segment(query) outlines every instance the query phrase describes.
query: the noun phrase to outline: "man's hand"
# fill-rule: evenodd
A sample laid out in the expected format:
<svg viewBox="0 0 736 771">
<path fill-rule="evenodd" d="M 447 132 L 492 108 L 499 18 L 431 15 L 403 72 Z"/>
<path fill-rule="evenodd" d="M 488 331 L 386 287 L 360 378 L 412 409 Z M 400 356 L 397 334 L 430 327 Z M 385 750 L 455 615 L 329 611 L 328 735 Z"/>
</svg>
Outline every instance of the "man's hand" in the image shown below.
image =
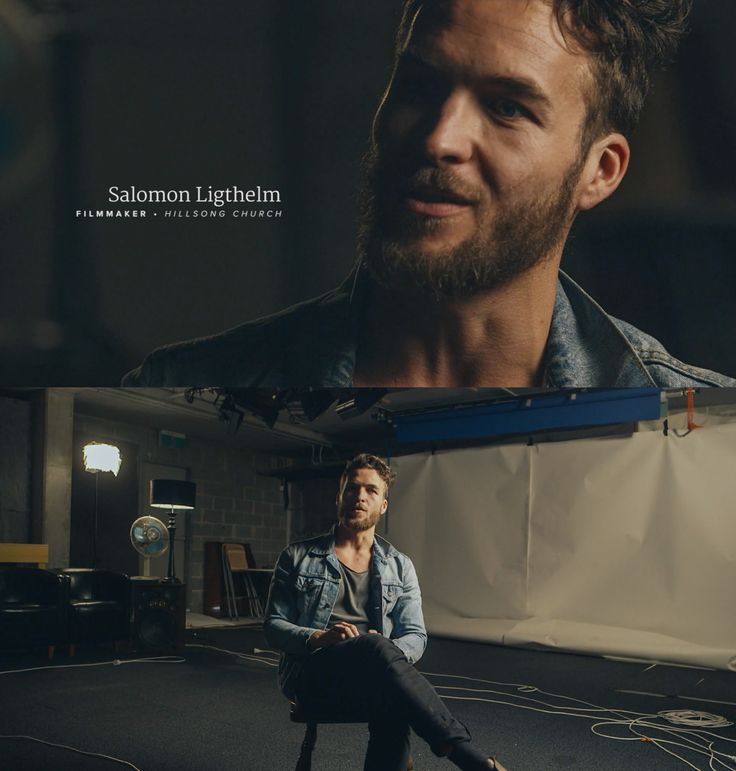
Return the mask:
<svg viewBox="0 0 736 771">
<path fill-rule="evenodd" d="M 327 630 L 317 630 L 307 639 L 307 648 L 310 650 L 315 650 L 319 648 L 328 647 L 350 638 L 359 637 L 359 630 L 352 624 L 345 622 L 338 622 Z"/>
</svg>

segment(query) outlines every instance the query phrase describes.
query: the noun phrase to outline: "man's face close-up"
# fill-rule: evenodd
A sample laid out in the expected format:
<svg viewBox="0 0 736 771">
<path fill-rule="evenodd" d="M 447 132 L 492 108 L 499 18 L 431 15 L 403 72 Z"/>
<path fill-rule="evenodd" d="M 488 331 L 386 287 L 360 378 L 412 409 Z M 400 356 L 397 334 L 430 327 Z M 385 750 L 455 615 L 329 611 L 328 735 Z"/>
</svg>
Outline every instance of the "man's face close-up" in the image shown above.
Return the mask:
<svg viewBox="0 0 736 771">
<path fill-rule="evenodd" d="M 340 524 L 350 529 L 358 531 L 367 530 L 374 526 L 388 506 L 385 495 L 386 487 L 380 476 L 374 469 L 365 468 L 354 470 L 350 473 L 339 493 L 337 501 L 338 517 Z"/>
<path fill-rule="evenodd" d="M 403 48 L 392 81 L 377 114 L 364 187 L 361 255 L 381 282 L 399 289 L 429 291 L 439 297 L 462 297 L 500 286 L 534 265 L 564 242 L 575 211 L 576 188 L 582 169 L 581 132 L 585 116 L 584 88 L 589 77 L 587 56 L 568 51 L 549 5 L 542 0 L 442 0 L 422 4 Z"/>
</svg>

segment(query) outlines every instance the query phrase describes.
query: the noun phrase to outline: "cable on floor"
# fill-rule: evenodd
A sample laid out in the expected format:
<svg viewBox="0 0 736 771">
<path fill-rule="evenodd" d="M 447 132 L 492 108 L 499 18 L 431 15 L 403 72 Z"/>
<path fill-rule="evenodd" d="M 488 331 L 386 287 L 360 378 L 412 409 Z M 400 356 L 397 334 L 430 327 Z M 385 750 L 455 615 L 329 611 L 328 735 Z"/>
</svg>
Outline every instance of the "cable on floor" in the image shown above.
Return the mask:
<svg viewBox="0 0 736 771">
<path fill-rule="evenodd" d="M 86 756 L 94 757 L 103 759 L 123 765 L 136 771 L 142 771 L 137 766 L 127 761 L 107 755 L 83 750 L 66 745 L 51 742 L 25 735 L 0 735 L 0 740 L 5 739 L 15 739 L 26 740 L 52 747 L 66 750 Z"/>
<path fill-rule="evenodd" d="M 132 659 L 115 659 L 111 661 L 58 665 L 48 665 L 44 666 L 2 671 L 0 675 L 12 674 L 44 670 L 51 670 L 103 666 L 117 666 L 138 663 L 149 663 L 172 664 L 184 663 L 186 659 L 176 656 L 160 656 L 158 657 L 143 657 Z M 0 735 L 0 740 L 26 740 L 55 748 L 62 749 L 83 755 L 100 758 L 126 766 L 136 771 L 141 771 L 138 767 L 127 761 L 108 755 L 78 749 L 70 746 L 52 742 L 26 735 Z"/>
<path fill-rule="evenodd" d="M 186 659 L 176 656 L 160 656 L 158 657 L 144 657 L 132 659 L 115 659 L 111 661 L 69 664 L 49 665 L 37 667 L 0 671 L 0 675 L 20 673 L 33 671 L 91 667 L 112 665 L 116 666 L 135 663 L 184 663 Z"/>
<path fill-rule="evenodd" d="M 187 643 L 186 647 L 210 649 L 220 652 L 230 654 L 243 659 L 248 660 L 257 661 L 268 666 L 277 667 L 278 663 L 270 659 L 262 658 L 258 656 L 246 654 L 221 648 L 216 646 L 197 643 Z"/>
<path fill-rule="evenodd" d="M 435 682 L 431 683 L 439 691 L 463 691 L 476 694 L 483 693 L 492 694 L 503 698 L 492 698 L 477 696 L 464 696 L 440 693 L 442 699 L 473 701 L 495 703 L 548 714 L 576 717 L 596 721 L 591 727 L 592 733 L 603 738 L 621 741 L 637 741 L 650 743 L 690 767 L 699 771 L 699 767 L 669 747 L 677 747 L 706 756 L 709 761 L 708 768 L 714 771 L 736 771 L 736 766 L 725 761 L 736 761 L 736 756 L 715 749 L 715 741 L 736 742 L 736 740 L 701 729 L 710 728 L 725 728 L 734 724 L 721 716 L 694 710 L 664 710 L 657 713 L 642 713 L 629 710 L 604 707 L 567 695 L 548 692 L 527 684 L 508 683 L 458 675 L 422 672 L 427 677 L 456 679 L 515 689 L 511 692 L 489 688 L 473 688 L 469 686 L 451 686 Z M 607 726 L 624 727 L 634 736 L 617 736 L 602 732 L 602 728 Z M 562 705 L 555 704 L 529 694 L 564 700 L 568 703 Z M 654 721 L 665 721 L 665 725 Z M 605 713 L 611 716 L 606 720 Z"/>
</svg>

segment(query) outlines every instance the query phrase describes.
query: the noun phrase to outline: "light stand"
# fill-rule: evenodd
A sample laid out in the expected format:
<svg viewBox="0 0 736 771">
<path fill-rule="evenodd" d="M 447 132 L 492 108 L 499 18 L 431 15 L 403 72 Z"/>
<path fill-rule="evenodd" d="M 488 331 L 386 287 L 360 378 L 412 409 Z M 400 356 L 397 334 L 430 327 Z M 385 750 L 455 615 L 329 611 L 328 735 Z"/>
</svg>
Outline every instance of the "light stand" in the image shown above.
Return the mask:
<svg viewBox="0 0 736 771">
<path fill-rule="evenodd" d="M 94 508 L 92 535 L 92 568 L 97 568 L 98 505 L 99 493 L 99 472 L 110 472 L 117 476 L 121 465 L 122 460 L 119 449 L 113 445 L 94 442 L 84 445 L 83 456 L 84 470 L 95 475 L 95 485 Z"/>
<path fill-rule="evenodd" d="M 169 519 L 167 527 L 169 534 L 169 548 L 168 573 L 165 581 L 173 583 L 180 583 L 175 574 L 175 560 L 174 553 L 176 525 L 176 515 L 179 510 L 190 510 L 195 507 L 196 493 L 196 483 L 180 480 L 156 479 L 150 481 L 150 505 L 155 508 L 170 509 Z"/>
<path fill-rule="evenodd" d="M 98 488 L 99 474 L 99 470 L 90 472 L 94 474 L 95 486 L 94 506 L 93 525 L 92 557 L 91 568 L 97 568 L 97 545 L 98 523 L 98 502 L 99 492 Z"/>
<path fill-rule="evenodd" d="M 172 582 L 178 582 L 175 576 L 175 557 L 174 550 L 176 526 L 176 510 L 172 506 L 167 526 L 169 534 L 169 544 L 170 544 L 168 560 L 168 568 L 166 580 Z"/>
</svg>

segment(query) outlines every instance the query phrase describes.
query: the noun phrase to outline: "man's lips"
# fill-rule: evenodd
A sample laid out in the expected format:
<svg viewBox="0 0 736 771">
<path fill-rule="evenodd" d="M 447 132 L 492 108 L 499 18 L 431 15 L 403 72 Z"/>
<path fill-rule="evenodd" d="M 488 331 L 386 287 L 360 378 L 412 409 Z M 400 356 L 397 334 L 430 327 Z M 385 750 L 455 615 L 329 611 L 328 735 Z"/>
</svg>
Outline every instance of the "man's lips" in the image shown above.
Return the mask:
<svg viewBox="0 0 736 771">
<path fill-rule="evenodd" d="M 410 197 L 406 197 L 403 202 L 408 210 L 417 214 L 431 217 L 442 218 L 453 216 L 468 210 L 471 204 L 460 204 L 445 202 L 429 202 Z"/>
<path fill-rule="evenodd" d="M 453 216 L 466 211 L 476 203 L 452 191 L 422 186 L 404 188 L 401 194 L 401 200 L 404 206 L 410 211 L 420 215 L 440 218 Z"/>
</svg>

